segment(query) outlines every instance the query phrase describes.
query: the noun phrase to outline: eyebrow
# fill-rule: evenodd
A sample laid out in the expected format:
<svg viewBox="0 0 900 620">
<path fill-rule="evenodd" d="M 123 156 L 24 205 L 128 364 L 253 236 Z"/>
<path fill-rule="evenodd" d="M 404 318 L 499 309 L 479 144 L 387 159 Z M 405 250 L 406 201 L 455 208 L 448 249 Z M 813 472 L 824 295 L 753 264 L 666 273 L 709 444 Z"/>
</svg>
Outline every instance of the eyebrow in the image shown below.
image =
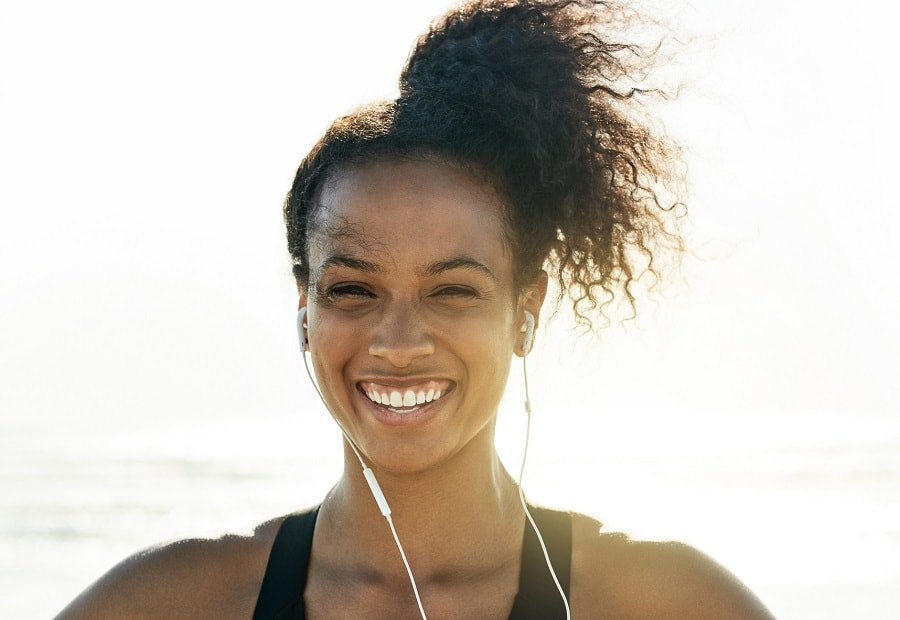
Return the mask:
<svg viewBox="0 0 900 620">
<path fill-rule="evenodd" d="M 319 266 L 318 273 L 321 273 L 331 267 L 344 267 L 368 273 L 383 273 L 384 269 L 376 263 L 348 255 L 331 255 L 324 260 Z"/>
<path fill-rule="evenodd" d="M 433 262 L 429 264 L 420 272 L 427 276 L 434 276 L 448 271 L 460 269 L 474 271 L 478 272 L 488 277 L 496 282 L 496 278 L 492 271 L 484 264 L 470 257 L 464 256 L 458 256 L 447 259 Z"/>
<path fill-rule="evenodd" d="M 473 271 L 483 274 L 492 280 L 496 280 L 494 273 L 485 265 L 471 257 L 463 256 L 458 256 L 430 263 L 420 270 L 419 273 L 426 276 L 435 276 L 450 271 L 459 269 Z M 316 273 L 320 274 L 331 267 L 343 267 L 367 273 L 382 274 L 387 272 L 382 266 L 371 261 L 348 255 L 335 254 L 327 257 L 320 265 Z"/>
</svg>

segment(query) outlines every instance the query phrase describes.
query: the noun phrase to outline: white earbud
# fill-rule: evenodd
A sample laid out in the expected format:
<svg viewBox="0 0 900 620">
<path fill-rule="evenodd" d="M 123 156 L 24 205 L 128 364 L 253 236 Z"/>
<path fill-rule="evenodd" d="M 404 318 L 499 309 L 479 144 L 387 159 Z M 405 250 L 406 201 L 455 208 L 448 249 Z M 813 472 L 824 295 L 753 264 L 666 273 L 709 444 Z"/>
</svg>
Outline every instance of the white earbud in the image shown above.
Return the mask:
<svg viewBox="0 0 900 620">
<path fill-rule="evenodd" d="M 304 330 L 309 328 L 304 323 L 306 317 L 307 309 L 305 306 L 300 308 L 297 314 L 297 328 L 301 353 L 305 354 L 308 351 L 307 342 Z"/>
<path fill-rule="evenodd" d="M 525 323 L 522 327 L 521 331 L 525 333 L 525 337 L 523 347 L 523 356 L 530 353 L 533 343 L 535 323 L 535 316 L 530 312 L 526 310 L 524 311 L 525 319 Z"/>
</svg>

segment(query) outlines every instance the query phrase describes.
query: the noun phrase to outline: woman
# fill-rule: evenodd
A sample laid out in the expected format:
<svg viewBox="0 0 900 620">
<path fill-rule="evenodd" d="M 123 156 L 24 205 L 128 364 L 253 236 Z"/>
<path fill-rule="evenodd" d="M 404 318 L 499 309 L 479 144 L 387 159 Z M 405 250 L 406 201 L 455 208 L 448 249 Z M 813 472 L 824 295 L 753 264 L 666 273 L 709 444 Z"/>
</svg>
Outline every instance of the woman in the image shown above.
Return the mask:
<svg viewBox="0 0 900 620">
<path fill-rule="evenodd" d="M 399 98 L 362 108 L 336 121 L 301 165 L 285 204 L 288 242 L 300 297 L 298 321 L 301 349 L 310 356 L 323 401 L 345 434 L 345 471 L 319 507 L 261 525 L 252 537 L 186 541 L 139 554 L 116 567 L 63 611 L 59 618 L 567 618 L 771 618 L 755 597 L 721 567 L 688 546 L 633 541 L 607 532 L 591 517 L 525 506 L 517 482 L 504 470 L 493 444 L 496 415 L 513 357 L 528 355 L 552 276 L 582 322 L 590 327 L 614 299 L 633 304 L 631 287 L 665 248 L 678 248 L 661 193 L 674 150 L 635 119 L 633 86 L 623 86 L 645 63 L 640 49 L 607 41 L 600 31 L 622 23 L 625 13 L 602 2 L 504 0 L 472 3 L 448 14 L 420 39 L 403 72 Z"/>
</svg>

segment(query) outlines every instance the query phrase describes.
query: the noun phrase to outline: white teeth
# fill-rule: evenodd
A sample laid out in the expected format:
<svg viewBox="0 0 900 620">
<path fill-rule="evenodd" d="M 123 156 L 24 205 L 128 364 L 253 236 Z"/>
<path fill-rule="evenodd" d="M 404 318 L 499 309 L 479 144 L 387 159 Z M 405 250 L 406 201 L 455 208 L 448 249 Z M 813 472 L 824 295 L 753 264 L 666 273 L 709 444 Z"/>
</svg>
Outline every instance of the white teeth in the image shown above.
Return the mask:
<svg viewBox="0 0 900 620">
<path fill-rule="evenodd" d="M 443 391 L 431 388 L 426 391 L 423 389 L 417 392 L 409 389 L 402 392 L 398 390 L 379 392 L 374 389 L 365 392 L 366 395 L 372 402 L 393 408 L 407 408 L 416 406 L 435 401 L 441 398 Z"/>
</svg>

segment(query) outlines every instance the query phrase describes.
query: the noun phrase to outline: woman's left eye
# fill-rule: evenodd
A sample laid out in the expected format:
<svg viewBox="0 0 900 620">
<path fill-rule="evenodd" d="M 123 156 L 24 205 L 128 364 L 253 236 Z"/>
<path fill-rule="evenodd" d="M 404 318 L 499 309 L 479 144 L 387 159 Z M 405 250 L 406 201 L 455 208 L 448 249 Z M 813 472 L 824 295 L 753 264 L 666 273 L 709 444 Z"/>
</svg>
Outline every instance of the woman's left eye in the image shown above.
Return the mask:
<svg viewBox="0 0 900 620">
<path fill-rule="evenodd" d="M 470 288 L 461 286 L 446 286 L 436 291 L 435 295 L 439 297 L 462 298 L 471 299 L 477 297 L 477 292 Z"/>
</svg>

